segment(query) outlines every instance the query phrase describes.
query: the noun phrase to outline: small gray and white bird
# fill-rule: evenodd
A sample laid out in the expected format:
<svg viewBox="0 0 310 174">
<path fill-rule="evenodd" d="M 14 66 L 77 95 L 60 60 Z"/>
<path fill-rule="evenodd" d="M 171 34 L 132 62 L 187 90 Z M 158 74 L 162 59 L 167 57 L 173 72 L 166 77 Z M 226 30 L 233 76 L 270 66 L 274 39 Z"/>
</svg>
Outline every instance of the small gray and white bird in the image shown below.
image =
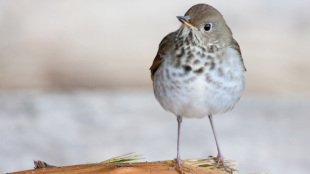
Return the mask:
<svg viewBox="0 0 310 174">
<path fill-rule="evenodd" d="M 215 138 L 218 152 L 216 159 L 217 165 L 222 165 L 226 171 L 232 172 L 234 169 L 229 168 L 224 162 L 217 139 L 212 119 L 212 115 L 226 112 L 232 109 L 240 98 L 245 86 L 245 80 L 244 71 L 246 71 L 239 46 L 237 42 L 233 37 L 230 29 L 227 25 L 220 12 L 211 6 L 206 4 L 197 4 L 190 8 L 184 16 L 177 16 L 178 20 L 182 23 L 181 27 L 176 31 L 169 34 L 161 41 L 158 52 L 150 69 L 153 82 L 154 93 L 156 98 L 164 109 L 177 115 L 178 127 L 177 156 L 175 160 L 176 164 L 172 169 L 178 168 L 181 173 L 183 173 L 181 166 L 184 167 L 181 162 L 179 151 L 179 145 L 180 129 L 182 118 L 202 118 L 208 115 Z"/>
</svg>

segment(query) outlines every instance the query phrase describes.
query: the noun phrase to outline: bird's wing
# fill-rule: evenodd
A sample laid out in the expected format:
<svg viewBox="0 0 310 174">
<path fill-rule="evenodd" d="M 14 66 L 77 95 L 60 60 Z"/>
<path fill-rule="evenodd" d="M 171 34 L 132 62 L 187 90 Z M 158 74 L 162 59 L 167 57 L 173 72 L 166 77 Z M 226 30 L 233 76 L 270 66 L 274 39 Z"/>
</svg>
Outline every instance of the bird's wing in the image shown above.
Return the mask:
<svg viewBox="0 0 310 174">
<path fill-rule="evenodd" d="M 245 71 L 247 71 L 246 66 L 245 68 L 244 62 L 242 56 L 240 47 L 238 43 L 234 38 L 232 41 L 231 48 L 235 49 L 237 52 L 238 50 L 238 52 L 240 56 L 241 60 L 244 70 Z"/>
<path fill-rule="evenodd" d="M 156 71 L 159 67 L 161 64 L 163 60 L 163 57 L 166 52 L 170 50 L 173 45 L 176 32 L 171 32 L 171 33 L 164 37 L 162 41 L 160 42 L 158 51 L 156 56 L 151 67 L 150 68 L 151 74 L 151 78 L 153 81 L 153 77 Z"/>
</svg>

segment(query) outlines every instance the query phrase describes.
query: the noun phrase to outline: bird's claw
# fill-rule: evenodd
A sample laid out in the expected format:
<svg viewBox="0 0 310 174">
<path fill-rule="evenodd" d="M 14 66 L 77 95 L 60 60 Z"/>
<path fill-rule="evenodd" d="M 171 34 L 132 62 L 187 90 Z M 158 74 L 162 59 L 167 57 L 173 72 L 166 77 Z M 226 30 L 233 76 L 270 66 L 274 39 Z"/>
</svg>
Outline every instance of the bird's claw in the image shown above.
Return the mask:
<svg viewBox="0 0 310 174">
<path fill-rule="evenodd" d="M 237 171 L 239 174 L 239 171 L 228 166 L 224 161 L 223 157 L 220 155 L 218 156 L 213 158 L 217 163 L 214 168 L 216 168 L 220 166 L 221 165 L 224 169 L 225 171 L 231 174 L 233 174 L 234 171 Z"/>
<path fill-rule="evenodd" d="M 179 171 L 181 174 L 184 174 L 182 170 L 182 168 L 184 168 L 190 171 L 195 171 L 193 169 L 186 167 L 181 163 L 181 159 L 179 159 L 175 158 L 174 160 L 176 164 L 175 165 L 174 167 L 171 167 L 167 170 L 175 170 L 177 167 Z"/>
</svg>

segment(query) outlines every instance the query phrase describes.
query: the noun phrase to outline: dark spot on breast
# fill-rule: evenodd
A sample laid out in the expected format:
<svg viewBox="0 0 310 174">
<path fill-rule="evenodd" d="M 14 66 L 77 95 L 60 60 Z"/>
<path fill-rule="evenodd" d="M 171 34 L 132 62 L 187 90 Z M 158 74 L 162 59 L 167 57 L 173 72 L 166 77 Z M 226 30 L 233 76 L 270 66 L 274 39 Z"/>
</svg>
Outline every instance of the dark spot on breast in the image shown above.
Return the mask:
<svg viewBox="0 0 310 174">
<path fill-rule="evenodd" d="M 192 41 L 193 41 L 193 34 L 191 29 L 188 35 L 189 40 Z"/>
<path fill-rule="evenodd" d="M 215 68 L 215 64 L 212 60 L 210 70 L 213 70 Z"/>
<path fill-rule="evenodd" d="M 197 74 L 202 74 L 204 70 L 204 68 L 202 67 L 198 69 L 193 72 Z"/>
<path fill-rule="evenodd" d="M 207 58 L 208 59 L 213 60 L 214 58 L 212 56 L 208 55 Z"/>
<path fill-rule="evenodd" d="M 186 49 L 186 50 L 190 50 L 190 46 L 189 45 Z"/>
<path fill-rule="evenodd" d="M 187 45 L 191 44 L 189 42 L 189 39 L 187 37 L 185 40 L 185 44 Z"/>
<path fill-rule="evenodd" d="M 224 75 L 224 73 L 222 69 L 223 68 L 218 68 L 217 71 L 218 71 L 218 75 L 221 77 L 225 76 Z"/>
<path fill-rule="evenodd" d="M 170 79 L 169 69 L 166 69 L 166 78 L 169 79 Z"/>
<path fill-rule="evenodd" d="M 204 66 L 208 66 L 209 64 L 209 62 L 205 62 L 204 65 Z"/>
<path fill-rule="evenodd" d="M 190 60 L 194 58 L 194 53 L 193 55 L 190 51 L 187 53 L 187 57 L 185 58 L 187 58 L 186 62 L 188 63 Z"/>
<path fill-rule="evenodd" d="M 201 63 L 200 62 L 200 61 L 201 60 L 197 59 L 192 63 L 197 64 Z"/>
<path fill-rule="evenodd" d="M 217 52 L 219 50 L 217 46 L 215 45 L 210 45 L 208 48 L 208 52 L 211 53 Z"/>
<path fill-rule="evenodd" d="M 183 31 L 184 27 L 182 27 L 180 31 L 178 33 L 176 37 L 178 38 L 182 36 Z"/>
<path fill-rule="evenodd" d="M 195 57 L 193 56 L 195 55 L 191 54 L 187 56 L 187 59 L 190 60 Z"/>
<path fill-rule="evenodd" d="M 197 54 L 199 57 L 201 53 L 199 52 L 197 52 Z"/>
<path fill-rule="evenodd" d="M 214 49 L 212 45 L 208 47 L 208 52 L 210 53 L 214 53 Z"/>
<path fill-rule="evenodd" d="M 179 49 L 179 45 L 177 44 L 175 44 L 175 50 L 178 50 Z"/>
<path fill-rule="evenodd" d="M 183 68 L 185 72 L 186 73 L 191 71 L 192 69 L 192 67 L 188 65 L 184 65 Z"/>
<path fill-rule="evenodd" d="M 180 47 L 183 47 L 184 43 L 182 39 L 180 42 Z"/>
<path fill-rule="evenodd" d="M 182 39 L 178 39 L 176 43 L 180 45 L 179 46 L 182 44 L 183 40 Z"/>
<path fill-rule="evenodd" d="M 180 67 L 181 63 L 181 61 L 182 60 L 178 59 L 176 64 L 175 65 L 176 68 Z"/>
<path fill-rule="evenodd" d="M 176 73 L 174 72 L 173 71 L 172 76 L 176 76 Z"/>
<path fill-rule="evenodd" d="M 199 46 L 202 50 L 204 53 L 206 50 L 204 47 L 200 46 Z"/>
<path fill-rule="evenodd" d="M 185 52 L 185 51 L 184 47 L 182 47 L 181 51 L 182 52 L 175 57 L 180 58 L 183 56 L 184 56 Z"/>
</svg>

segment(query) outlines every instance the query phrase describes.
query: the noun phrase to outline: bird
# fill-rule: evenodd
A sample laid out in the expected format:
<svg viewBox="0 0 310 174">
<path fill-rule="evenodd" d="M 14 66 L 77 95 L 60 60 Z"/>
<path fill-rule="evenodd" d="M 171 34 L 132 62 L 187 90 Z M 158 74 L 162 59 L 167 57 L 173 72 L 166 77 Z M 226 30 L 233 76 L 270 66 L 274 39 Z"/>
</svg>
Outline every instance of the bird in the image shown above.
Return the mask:
<svg viewBox="0 0 310 174">
<path fill-rule="evenodd" d="M 181 160 L 179 150 L 180 131 L 183 118 L 202 118 L 208 116 L 212 129 L 217 147 L 218 155 L 213 159 L 217 162 L 215 167 L 222 166 L 228 172 L 232 173 L 235 169 L 230 168 L 225 162 L 219 146 L 213 121 L 213 115 L 226 112 L 232 110 L 239 99 L 245 87 L 245 74 L 246 69 L 238 42 L 234 39 L 231 31 L 220 12 L 209 4 L 196 4 L 187 11 L 184 16 L 177 16 L 177 19 L 182 23 L 179 29 L 166 35 L 162 40 L 159 45 L 158 51 L 150 68 L 153 90 L 155 97 L 164 109 L 174 114 L 177 118 L 178 127 L 177 148 L 177 156 L 174 160 L 175 166 L 168 169 L 172 170 L 178 170 L 183 173 L 182 168 L 191 169 L 184 166 Z"/>
</svg>

